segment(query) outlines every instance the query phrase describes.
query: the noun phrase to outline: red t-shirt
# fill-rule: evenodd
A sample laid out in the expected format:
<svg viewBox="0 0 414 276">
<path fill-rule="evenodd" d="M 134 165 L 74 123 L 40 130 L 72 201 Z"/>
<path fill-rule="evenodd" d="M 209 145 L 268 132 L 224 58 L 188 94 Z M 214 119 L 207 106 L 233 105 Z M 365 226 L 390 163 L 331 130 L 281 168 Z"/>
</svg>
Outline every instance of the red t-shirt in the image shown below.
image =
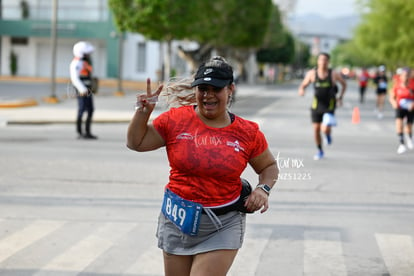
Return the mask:
<svg viewBox="0 0 414 276">
<path fill-rule="evenodd" d="M 223 128 L 215 128 L 205 125 L 197 115 L 192 105 L 178 108 L 173 108 L 154 119 L 153 124 L 165 141 L 167 153 L 171 169 L 169 183 L 165 187 L 185 199 L 200 203 L 206 207 L 225 205 L 235 200 L 240 196 L 241 186 L 240 176 L 246 167 L 249 160 L 261 154 L 268 146 L 266 139 L 256 123 L 235 116 L 233 123 Z"/>
<path fill-rule="evenodd" d="M 400 100 L 403 99 L 414 100 L 414 91 L 413 93 L 414 85 L 414 79 L 410 79 L 408 84 L 409 85 L 405 86 L 400 82 L 397 82 L 393 88 L 393 92 L 399 107 L 400 105 Z"/>
<path fill-rule="evenodd" d="M 359 85 L 363 87 L 366 87 L 368 83 L 368 81 L 370 77 L 369 73 L 365 71 L 363 71 L 359 77 Z"/>
</svg>

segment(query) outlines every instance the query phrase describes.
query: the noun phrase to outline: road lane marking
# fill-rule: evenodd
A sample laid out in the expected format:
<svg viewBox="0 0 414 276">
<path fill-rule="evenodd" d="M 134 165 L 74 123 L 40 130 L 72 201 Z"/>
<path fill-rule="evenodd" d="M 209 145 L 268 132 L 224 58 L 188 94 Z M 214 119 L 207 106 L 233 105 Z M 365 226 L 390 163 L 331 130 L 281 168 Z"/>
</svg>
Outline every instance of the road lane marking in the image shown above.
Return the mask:
<svg viewBox="0 0 414 276">
<path fill-rule="evenodd" d="M 255 275 L 276 275 L 303 276 L 303 267 L 301 263 L 303 259 L 303 232 L 294 232 L 297 230 L 289 229 L 290 233 L 286 233 L 284 229 L 273 229 L 273 233 L 263 252 L 261 252 L 261 261 L 258 267 Z"/>
<path fill-rule="evenodd" d="M 143 275 L 160 276 L 164 276 L 163 258 L 163 254 L 161 249 L 156 246 L 152 246 L 147 250 L 140 256 L 135 263 L 130 266 L 124 274 L 127 275 Z"/>
<path fill-rule="evenodd" d="M 340 234 L 339 232 L 309 231 L 305 231 L 304 236 L 304 276 L 308 275 L 329 276 L 327 275 L 343 276 L 347 275 L 342 248 L 342 244 Z"/>
<path fill-rule="evenodd" d="M 83 239 L 58 256 L 53 259 L 39 271 L 36 275 L 48 275 L 48 271 L 52 270 L 55 271 L 65 271 L 65 275 L 70 275 L 66 272 L 73 272 L 73 275 L 77 275 L 81 271 L 82 271 L 92 262 L 107 250 L 114 245 L 114 242 L 131 230 L 135 225 L 131 223 L 107 223 L 98 229 L 92 234 Z"/>
<path fill-rule="evenodd" d="M 51 233 L 63 225 L 65 222 L 61 221 L 37 220 L 21 230 L 14 233 L 6 237 L 0 241 L 0 263 L 24 248 L 28 246 Z"/>
<path fill-rule="evenodd" d="M 410 276 L 414 275 L 414 250 L 413 241 L 412 237 L 407 235 L 385 234 L 376 233 L 375 237 L 385 263 L 391 276 Z"/>
<path fill-rule="evenodd" d="M 248 229 L 246 232 L 243 244 L 237 255 L 233 264 L 230 269 L 228 276 L 246 276 L 255 275 L 258 266 L 260 262 L 260 258 L 262 253 L 268 242 L 272 233 L 271 229 L 263 229 L 259 232 Z"/>
</svg>

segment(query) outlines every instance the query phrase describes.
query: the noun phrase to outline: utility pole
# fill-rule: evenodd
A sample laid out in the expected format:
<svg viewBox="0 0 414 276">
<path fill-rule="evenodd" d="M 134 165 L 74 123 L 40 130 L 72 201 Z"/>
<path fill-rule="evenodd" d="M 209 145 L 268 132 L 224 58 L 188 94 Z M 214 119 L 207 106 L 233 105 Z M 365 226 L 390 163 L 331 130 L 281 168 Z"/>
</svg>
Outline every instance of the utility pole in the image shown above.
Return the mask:
<svg viewBox="0 0 414 276">
<path fill-rule="evenodd" d="M 58 0 L 53 0 L 52 12 L 51 21 L 51 45 L 52 49 L 51 66 L 51 95 L 50 97 L 45 99 L 46 102 L 51 103 L 55 103 L 59 102 L 56 96 L 56 63 L 57 41 L 57 20 L 58 4 Z"/>
<path fill-rule="evenodd" d="M 1 66 L 3 61 L 1 57 L 2 57 L 2 46 L 1 48 L 2 42 L 2 38 L 0 35 L 0 75 L 2 74 L 1 70 L 2 66 Z M 0 20 L 2 20 L 2 8 L 3 10 L 2 4 L 2 0 L 0 0 Z"/>
</svg>

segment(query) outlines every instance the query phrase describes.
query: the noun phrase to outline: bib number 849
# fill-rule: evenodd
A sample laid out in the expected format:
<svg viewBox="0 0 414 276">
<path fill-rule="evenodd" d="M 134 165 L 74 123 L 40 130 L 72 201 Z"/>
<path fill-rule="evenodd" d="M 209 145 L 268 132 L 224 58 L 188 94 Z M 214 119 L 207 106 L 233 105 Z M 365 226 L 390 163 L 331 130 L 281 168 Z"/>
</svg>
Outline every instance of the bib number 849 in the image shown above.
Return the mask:
<svg viewBox="0 0 414 276">
<path fill-rule="evenodd" d="M 175 225 L 184 233 L 193 236 L 197 235 L 201 217 L 202 209 L 202 205 L 182 198 L 172 192 L 168 189 L 166 189 L 163 202 L 162 208 L 162 212 L 168 220 L 169 220 Z"/>
<path fill-rule="evenodd" d="M 165 211 L 176 223 L 178 219 L 179 220 L 178 222 L 180 226 L 183 226 L 186 216 L 186 211 L 185 209 L 180 207 L 176 204 L 173 204 L 171 199 L 167 197 L 166 202 Z"/>
</svg>

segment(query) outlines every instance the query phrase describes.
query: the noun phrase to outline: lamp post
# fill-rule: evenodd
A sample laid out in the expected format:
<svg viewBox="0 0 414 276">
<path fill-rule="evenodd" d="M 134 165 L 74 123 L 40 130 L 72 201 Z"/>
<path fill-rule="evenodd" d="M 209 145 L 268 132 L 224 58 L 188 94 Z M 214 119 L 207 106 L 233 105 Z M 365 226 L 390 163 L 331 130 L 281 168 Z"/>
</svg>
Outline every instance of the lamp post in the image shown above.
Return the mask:
<svg viewBox="0 0 414 276">
<path fill-rule="evenodd" d="M 0 35 L 0 65 L 2 62 L 2 57 L 1 59 L 2 53 L 2 46 L 1 48 L 2 42 L 2 38 Z M 2 0 L 0 0 L 0 20 L 2 20 L 2 12 L 3 14 L 2 9 L 3 9 L 2 4 Z M 0 75 L 2 74 L 1 67 L 0 69 Z"/>
<path fill-rule="evenodd" d="M 51 95 L 50 97 L 45 99 L 46 102 L 51 103 L 57 103 L 58 101 L 57 97 L 56 96 L 56 64 L 57 32 L 57 20 L 58 0 L 53 0 L 51 23 L 51 44 L 52 48 L 51 67 Z"/>
</svg>

